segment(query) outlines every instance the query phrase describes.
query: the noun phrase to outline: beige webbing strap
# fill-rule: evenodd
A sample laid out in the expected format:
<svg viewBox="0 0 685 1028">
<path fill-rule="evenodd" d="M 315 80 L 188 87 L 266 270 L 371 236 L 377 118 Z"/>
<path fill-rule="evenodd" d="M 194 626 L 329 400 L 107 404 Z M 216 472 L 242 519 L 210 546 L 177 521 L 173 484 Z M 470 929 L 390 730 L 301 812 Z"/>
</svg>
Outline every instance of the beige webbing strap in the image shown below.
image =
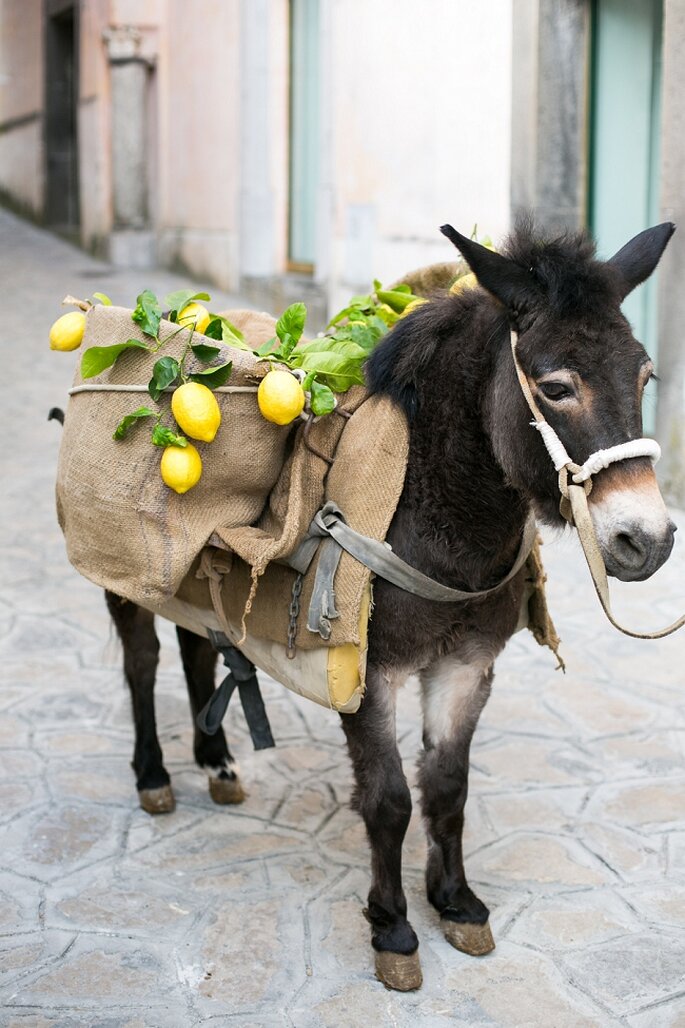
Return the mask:
<svg viewBox="0 0 685 1028">
<path fill-rule="evenodd" d="M 571 484 L 568 487 L 568 496 L 573 514 L 573 518 L 598 598 L 605 614 L 613 626 L 626 635 L 641 639 L 658 639 L 669 635 L 685 625 L 685 614 L 667 628 L 651 633 L 636 632 L 625 628 L 615 620 L 611 608 L 609 590 L 605 567 L 589 511 L 586 490 L 580 486 Z"/>
</svg>

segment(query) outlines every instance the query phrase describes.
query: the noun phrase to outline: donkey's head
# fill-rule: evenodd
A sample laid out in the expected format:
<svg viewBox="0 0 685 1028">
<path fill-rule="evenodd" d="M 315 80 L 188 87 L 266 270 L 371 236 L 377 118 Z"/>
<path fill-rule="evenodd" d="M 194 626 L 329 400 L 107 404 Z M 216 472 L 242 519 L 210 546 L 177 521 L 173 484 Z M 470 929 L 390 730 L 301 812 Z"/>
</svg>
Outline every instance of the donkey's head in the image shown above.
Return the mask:
<svg viewBox="0 0 685 1028">
<path fill-rule="evenodd" d="M 605 263 L 595 259 L 594 243 L 584 234 L 567 235 L 550 242 L 540 242 L 527 224 L 516 229 L 503 254 L 492 252 L 446 226 L 442 230 L 460 250 L 483 287 L 505 308 L 511 328 L 518 332 L 517 354 L 536 403 L 575 463 L 582 465 L 591 454 L 642 437 L 641 405 L 644 387 L 653 374 L 653 365 L 643 346 L 636 340 L 619 306 L 627 295 L 653 272 L 675 228 L 668 222 L 640 233 Z M 614 463 L 595 475 L 589 501 L 593 522 L 608 572 L 621 580 L 643 580 L 656 571 L 671 553 L 675 526 L 670 522 L 649 458 L 637 457 Z M 529 495 L 540 517 L 549 522 L 557 521 L 559 493 L 556 473 L 539 434 L 525 424 L 532 419 L 516 377 L 511 353 L 504 350 L 499 355 L 488 405 L 489 430 L 495 454 L 512 484 Z"/>
</svg>

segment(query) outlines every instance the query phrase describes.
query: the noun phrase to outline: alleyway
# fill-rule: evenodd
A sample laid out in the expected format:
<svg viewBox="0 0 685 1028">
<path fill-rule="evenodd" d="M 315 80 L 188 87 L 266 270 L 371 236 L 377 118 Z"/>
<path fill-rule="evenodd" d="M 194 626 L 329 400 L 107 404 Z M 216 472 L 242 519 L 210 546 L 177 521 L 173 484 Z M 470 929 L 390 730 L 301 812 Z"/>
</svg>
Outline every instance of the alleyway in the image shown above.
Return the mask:
<svg viewBox="0 0 685 1028">
<path fill-rule="evenodd" d="M 426 850 L 416 806 L 406 846 L 405 877 L 411 920 L 421 940 L 424 987 L 414 994 L 389 993 L 376 979 L 362 908 L 368 886 L 368 855 L 361 823 L 348 808 L 351 777 L 336 717 L 266 680 L 265 693 L 278 748 L 254 753 L 240 713 L 232 709 L 227 729 L 250 795 L 240 808 L 216 808 L 192 759 L 191 724 L 172 626 L 159 625 L 164 647 L 157 691 L 161 740 L 178 802 L 175 813 L 153 819 L 138 808 L 130 761 L 132 741 L 128 696 L 101 592 L 69 567 L 55 516 L 52 492 L 61 427 L 45 419 L 50 406 L 65 404 L 76 355 L 50 352 L 47 335 L 65 293 L 88 295 L 100 289 L 127 306 L 146 285 L 161 294 L 188 283 L 166 272 L 116 272 L 55 238 L 0 211 L 1 348 L 3 381 L 0 604 L 0 1018 L 3 1027 L 189 1028 L 195 1025 L 237 1026 L 451 1028 L 486 1026 L 683 1028 L 685 1016 L 685 633 L 656 643 L 623 638 L 605 623 L 573 537 L 545 545 L 550 600 L 569 670 L 564 677 L 527 633 L 518 634 L 499 663 L 493 695 L 476 734 L 467 817 L 466 855 L 471 884 L 490 908 L 497 950 L 479 961 L 449 947 L 425 898 L 422 877 Z M 614 588 L 618 613 L 635 628 L 661 627 L 685 608 L 685 515 L 673 512 L 681 528 L 671 562 L 649 583 Z M 400 745 L 410 779 L 420 742 L 418 697 L 411 684 L 400 697 Z"/>
</svg>

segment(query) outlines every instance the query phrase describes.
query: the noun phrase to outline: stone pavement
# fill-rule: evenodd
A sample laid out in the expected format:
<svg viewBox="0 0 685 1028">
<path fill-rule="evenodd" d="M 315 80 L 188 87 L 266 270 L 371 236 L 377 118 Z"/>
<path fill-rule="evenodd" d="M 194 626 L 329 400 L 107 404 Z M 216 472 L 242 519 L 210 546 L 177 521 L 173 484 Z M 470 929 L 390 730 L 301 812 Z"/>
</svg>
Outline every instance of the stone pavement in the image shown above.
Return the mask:
<svg viewBox="0 0 685 1028">
<path fill-rule="evenodd" d="M 64 293 L 109 292 L 117 302 L 129 303 L 144 285 L 160 292 L 186 283 L 167 273 L 115 272 L 54 238 L 0 212 L 0 276 L 4 298 L 0 332 L 4 385 L 0 644 L 0 1026 L 183 1028 L 190 1026 L 420 1026 L 671 1027 L 685 1025 L 685 633 L 657 643 L 623 638 L 607 625 L 594 598 L 574 539 L 569 536 L 546 545 L 550 599 L 569 669 L 564 677 L 526 633 L 516 637 L 500 661 L 493 694 L 475 736 L 465 851 L 471 883 L 490 908 L 497 950 L 484 959 L 467 958 L 446 944 L 421 884 L 426 848 L 416 813 L 406 842 L 405 879 L 411 918 L 420 937 L 425 986 L 415 994 L 391 994 L 375 979 L 362 906 L 368 886 L 368 854 L 361 823 L 348 808 L 351 777 L 336 717 L 266 680 L 265 692 L 278 748 L 254 754 L 240 712 L 232 709 L 227 729 L 250 795 L 240 808 L 215 808 L 192 758 L 190 720 L 172 626 L 160 625 L 163 648 L 158 684 L 160 735 L 179 804 L 175 813 L 153 819 L 138 808 L 131 767 L 132 731 L 119 654 L 100 591 L 69 568 L 54 513 L 53 484 L 60 427 L 45 420 L 48 407 L 64 403 L 76 356 L 49 352 L 46 335 Z M 620 613 L 635 627 L 659 627 L 682 612 L 685 574 L 685 515 L 674 514 L 682 529 L 671 562 L 649 583 L 614 588 Z M 416 688 L 409 686 L 400 697 L 399 735 L 409 776 L 421 742 Z"/>
</svg>

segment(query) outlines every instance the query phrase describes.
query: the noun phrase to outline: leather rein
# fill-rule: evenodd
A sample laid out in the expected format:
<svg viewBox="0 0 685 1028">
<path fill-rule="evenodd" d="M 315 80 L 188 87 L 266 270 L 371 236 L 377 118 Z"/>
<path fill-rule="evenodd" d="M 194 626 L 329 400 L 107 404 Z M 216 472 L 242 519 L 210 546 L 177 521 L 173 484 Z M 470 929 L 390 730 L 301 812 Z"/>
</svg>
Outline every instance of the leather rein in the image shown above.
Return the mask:
<svg viewBox="0 0 685 1028">
<path fill-rule="evenodd" d="M 612 614 L 606 570 L 588 507 L 588 496 L 592 488 L 592 476 L 615 461 L 644 456 L 648 456 L 654 464 L 659 459 L 661 451 L 658 443 L 652 439 L 641 438 L 596 451 L 581 466 L 572 461 L 552 426 L 547 422 L 534 398 L 528 377 L 520 365 L 517 353 L 518 334 L 512 328 L 510 332 L 511 350 L 519 383 L 534 419 L 531 424 L 539 433 L 559 475 L 560 513 L 568 523 L 576 528 L 597 595 L 606 616 L 613 626 L 626 635 L 642 639 L 658 639 L 669 635 L 685 625 L 685 614 L 665 629 L 651 633 L 637 632 L 623 627 Z"/>
</svg>

